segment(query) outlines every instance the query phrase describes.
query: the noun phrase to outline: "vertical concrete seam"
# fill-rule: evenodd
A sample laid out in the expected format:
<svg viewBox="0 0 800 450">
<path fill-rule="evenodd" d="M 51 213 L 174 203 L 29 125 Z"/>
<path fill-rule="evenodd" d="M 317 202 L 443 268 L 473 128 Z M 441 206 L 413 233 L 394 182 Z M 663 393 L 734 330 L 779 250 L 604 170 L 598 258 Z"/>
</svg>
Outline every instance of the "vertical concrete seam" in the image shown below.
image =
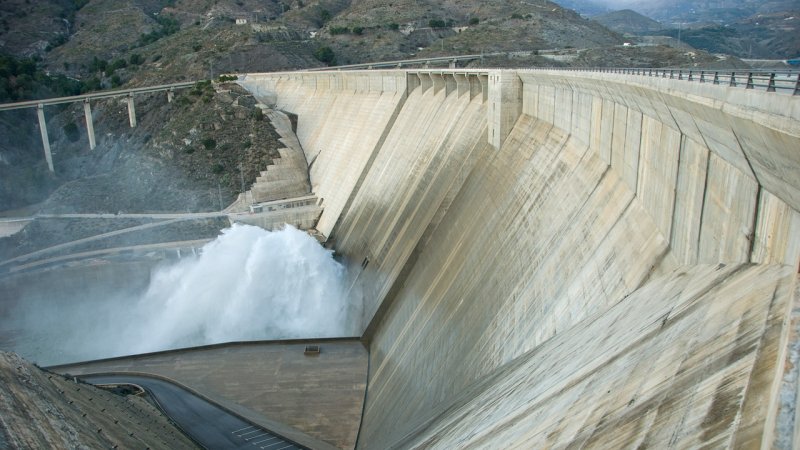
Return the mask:
<svg viewBox="0 0 800 450">
<path fill-rule="evenodd" d="M 752 175 L 760 187 L 761 183 L 756 173 L 750 160 L 741 143 L 741 141 L 735 130 L 731 129 L 731 131 L 735 138 L 736 142 L 750 169 Z"/>
<path fill-rule="evenodd" d="M 749 248 L 747 258 L 747 262 L 754 263 L 753 256 L 755 248 L 756 236 L 756 232 L 758 224 L 758 220 L 761 214 L 762 200 L 762 188 L 761 184 L 757 184 L 756 197 L 756 201 L 752 216 L 751 230 L 747 237 L 749 241 Z"/>
<path fill-rule="evenodd" d="M 644 114 L 640 111 L 638 111 L 639 115 L 639 144 L 637 150 L 637 164 L 635 173 L 636 179 L 633 186 L 637 186 L 636 191 L 636 195 L 638 198 L 638 188 L 639 174 L 639 170 L 641 166 L 642 141 L 644 133 Z"/>
<path fill-rule="evenodd" d="M 676 228 L 675 221 L 677 212 L 678 192 L 678 183 L 680 178 L 682 157 L 685 151 L 685 140 L 683 135 L 681 133 L 679 140 L 678 157 L 673 182 L 673 193 L 672 212 L 670 220 L 670 232 L 668 238 L 668 248 L 672 248 Z"/>
<path fill-rule="evenodd" d="M 712 152 L 706 146 L 704 149 L 706 153 L 706 162 L 704 187 L 702 200 L 701 204 L 697 238 L 694 251 L 696 264 L 700 258 L 700 245 L 702 236 L 703 222 L 706 200 L 708 193 L 708 187 L 710 163 L 712 155 Z M 682 133 L 682 139 L 686 137 Z"/>
</svg>

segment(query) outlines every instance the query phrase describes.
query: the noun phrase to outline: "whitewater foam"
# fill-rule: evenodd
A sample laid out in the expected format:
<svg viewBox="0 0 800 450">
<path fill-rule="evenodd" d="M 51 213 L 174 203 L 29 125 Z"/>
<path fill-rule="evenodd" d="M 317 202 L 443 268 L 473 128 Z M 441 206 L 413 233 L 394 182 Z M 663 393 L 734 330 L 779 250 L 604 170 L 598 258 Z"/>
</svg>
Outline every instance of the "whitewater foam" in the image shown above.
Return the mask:
<svg viewBox="0 0 800 450">
<path fill-rule="evenodd" d="M 290 226 L 272 232 L 248 225 L 234 225 L 202 248 L 200 254 L 159 268 L 152 273 L 149 287 L 135 298 L 123 295 L 77 304 L 54 301 L 48 305 L 24 304 L 14 313 L 25 322 L 21 326 L 35 344 L 35 354 L 27 356 L 46 362 L 106 357 L 233 341 L 351 336 L 356 334 L 353 318 L 361 312 L 349 304 L 344 294 L 345 269 L 313 237 Z"/>
</svg>

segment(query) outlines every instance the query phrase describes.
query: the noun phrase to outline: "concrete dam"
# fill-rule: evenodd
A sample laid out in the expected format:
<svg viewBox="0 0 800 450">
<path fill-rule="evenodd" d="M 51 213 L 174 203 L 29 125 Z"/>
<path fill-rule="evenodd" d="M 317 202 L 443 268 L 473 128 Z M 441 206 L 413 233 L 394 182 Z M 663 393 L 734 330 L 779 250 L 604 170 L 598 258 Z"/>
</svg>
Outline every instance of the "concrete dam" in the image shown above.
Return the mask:
<svg viewBox="0 0 800 450">
<path fill-rule="evenodd" d="M 276 408 L 270 417 L 322 442 L 346 448 L 790 448 L 800 445 L 797 420 L 799 335 L 797 281 L 800 259 L 800 96 L 694 80 L 583 71 L 454 69 L 247 74 L 239 82 L 264 103 L 297 116 L 296 134 L 308 162 L 311 187 L 324 208 L 315 227 L 347 262 L 350 300 L 359 303 L 366 378 L 365 394 L 348 408 L 349 426 L 332 431 L 335 407 L 327 417 L 283 417 Z M 117 361 L 115 367 L 140 372 L 156 369 L 154 361 L 138 364 Z M 332 358 L 337 375 L 346 370 Z"/>
</svg>

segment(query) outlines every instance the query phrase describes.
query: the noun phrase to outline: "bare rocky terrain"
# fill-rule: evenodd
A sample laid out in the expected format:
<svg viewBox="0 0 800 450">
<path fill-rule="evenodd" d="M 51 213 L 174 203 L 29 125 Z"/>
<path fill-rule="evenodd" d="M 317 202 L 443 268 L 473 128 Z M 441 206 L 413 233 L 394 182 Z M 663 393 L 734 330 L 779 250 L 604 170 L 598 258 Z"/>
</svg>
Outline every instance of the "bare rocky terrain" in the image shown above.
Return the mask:
<svg viewBox="0 0 800 450">
<path fill-rule="evenodd" d="M 14 449 L 49 448 L 161 448 L 183 449 L 199 448 L 184 435 L 155 407 L 143 398 L 135 395 L 122 396 L 42 370 L 13 353 L 0 352 L 0 447 Z"/>
</svg>

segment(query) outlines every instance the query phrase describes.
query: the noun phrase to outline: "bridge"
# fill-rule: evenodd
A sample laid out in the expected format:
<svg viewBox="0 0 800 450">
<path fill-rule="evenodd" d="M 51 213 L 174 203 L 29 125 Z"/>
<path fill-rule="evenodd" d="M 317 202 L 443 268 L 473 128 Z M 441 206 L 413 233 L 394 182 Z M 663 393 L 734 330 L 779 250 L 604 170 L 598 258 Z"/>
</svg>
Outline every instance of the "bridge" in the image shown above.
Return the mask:
<svg viewBox="0 0 800 450">
<path fill-rule="evenodd" d="M 94 100 L 119 97 L 126 97 L 130 127 L 136 127 L 137 123 L 134 99 L 134 95 L 157 92 L 166 92 L 168 101 L 172 101 L 176 90 L 192 87 L 196 82 L 181 82 L 154 86 L 97 92 L 73 96 L 0 104 L 0 111 L 6 111 L 20 109 L 33 108 L 37 109 L 38 122 L 46 160 L 50 171 L 54 173 L 54 169 L 48 133 L 44 112 L 44 107 L 58 104 L 83 103 L 88 137 L 91 150 L 96 147 L 96 142 L 93 123 L 90 101 Z"/>
<path fill-rule="evenodd" d="M 800 443 L 800 418 L 797 414 L 800 347 L 800 316 L 796 310 L 800 256 L 800 105 L 797 71 L 729 71 L 690 69 L 382 69 L 367 70 L 306 71 L 241 75 L 238 81 L 264 103 L 298 115 L 296 136 L 308 161 L 312 191 L 326 205 L 315 225 L 348 266 L 347 283 L 361 332 L 358 343 L 368 352 L 360 366 L 366 379 L 366 393 L 345 418 L 321 404 L 313 421 L 288 417 L 291 410 L 237 388 L 271 372 L 266 368 L 238 369 L 234 363 L 266 364 L 271 354 L 217 351 L 212 358 L 192 349 L 77 367 L 83 371 L 158 372 L 239 406 L 288 423 L 316 440 L 346 448 L 475 447 L 629 447 L 690 448 L 708 446 L 796 448 Z M 290 384 L 311 365 L 299 346 L 287 350 L 285 378 Z M 346 440 L 335 430 L 319 428 L 328 414 L 348 424 Z M 229 396 L 220 395 L 219 385 L 232 388 Z M 212 370 L 218 383 L 204 384 Z M 343 357 L 328 362 L 346 368 Z"/>
</svg>

